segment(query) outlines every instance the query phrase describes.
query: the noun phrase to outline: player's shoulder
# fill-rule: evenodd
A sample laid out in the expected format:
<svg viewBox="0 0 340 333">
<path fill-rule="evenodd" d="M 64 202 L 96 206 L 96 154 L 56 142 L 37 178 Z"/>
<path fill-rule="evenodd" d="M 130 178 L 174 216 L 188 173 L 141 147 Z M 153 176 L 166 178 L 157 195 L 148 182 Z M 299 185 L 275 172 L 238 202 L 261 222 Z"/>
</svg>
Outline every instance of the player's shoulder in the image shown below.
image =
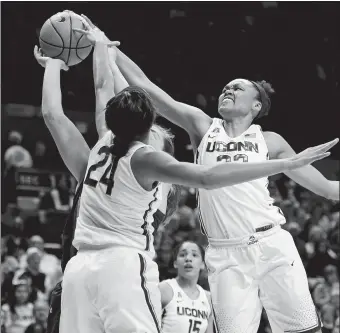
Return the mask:
<svg viewBox="0 0 340 333">
<path fill-rule="evenodd" d="M 95 150 L 100 149 L 100 147 L 112 144 L 113 139 L 114 137 L 113 133 L 109 130 L 100 138 L 92 149 L 92 151 Z"/>
<path fill-rule="evenodd" d="M 287 143 L 285 139 L 279 134 L 275 132 L 268 131 L 264 131 L 263 134 L 264 139 L 265 139 L 270 157 L 271 158 L 277 158 L 278 155 L 284 150 Z"/>
<path fill-rule="evenodd" d="M 174 296 L 174 292 L 172 287 L 171 284 L 170 280 L 163 280 L 163 281 L 159 283 L 159 289 L 161 294 L 161 298 L 162 308 L 164 308 L 170 303 Z"/>
<path fill-rule="evenodd" d="M 164 294 L 171 295 L 172 298 L 173 293 L 173 289 L 171 285 L 171 280 L 167 279 L 169 280 L 164 280 L 159 283 L 159 288 L 161 292 L 161 294 Z"/>
<path fill-rule="evenodd" d="M 205 294 L 209 301 L 211 300 L 211 295 L 210 291 L 208 291 L 204 289 L 203 289 L 205 293 Z"/>
</svg>

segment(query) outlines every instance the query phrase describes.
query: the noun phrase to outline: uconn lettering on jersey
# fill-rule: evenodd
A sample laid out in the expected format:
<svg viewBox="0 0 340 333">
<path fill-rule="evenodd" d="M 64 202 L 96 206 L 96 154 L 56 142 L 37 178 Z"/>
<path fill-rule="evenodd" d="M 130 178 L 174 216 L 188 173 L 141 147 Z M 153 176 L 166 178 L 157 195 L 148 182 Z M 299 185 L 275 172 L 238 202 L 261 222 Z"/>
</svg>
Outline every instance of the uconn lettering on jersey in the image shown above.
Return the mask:
<svg viewBox="0 0 340 333">
<path fill-rule="evenodd" d="M 259 151 L 258 144 L 247 141 L 241 142 L 234 142 L 232 141 L 228 143 L 226 143 L 222 141 L 215 141 L 213 142 L 209 141 L 207 145 L 206 152 L 215 152 L 213 151 L 222 152 L 232 152 L 237 151 L 244 152 L 242 151 L 259 153 Z"/>
<path fill-rule="evenodd" d="M 181 316 L 186 316 L 193 317 L 201 319 L 205 319 L 208 320 L 209 315 L 207 311 L 203 311 L 196 309 L 191 309 L 187 307 L 183 307 L 177 306 L 177 314 Z"/>
</svg>

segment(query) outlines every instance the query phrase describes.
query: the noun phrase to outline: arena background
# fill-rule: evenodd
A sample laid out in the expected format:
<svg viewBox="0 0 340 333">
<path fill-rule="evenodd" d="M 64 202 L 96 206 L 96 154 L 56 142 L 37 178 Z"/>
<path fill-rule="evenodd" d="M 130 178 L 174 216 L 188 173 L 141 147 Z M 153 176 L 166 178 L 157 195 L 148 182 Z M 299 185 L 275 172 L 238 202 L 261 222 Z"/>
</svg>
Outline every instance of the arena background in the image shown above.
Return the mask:
<svg viewBox="0 0 340 333">
<path fill-rule="evenodd" d="M 39 270 L 45 273 L 38 276 L 44 281 L 33 285 L 30 301 L 42 298 L 48 300 L 50 290 L 61 277 L 58 259 L 60 255 L 60 234 L 73 196 L 75 185 L 60 157 L 40 114 L 43 69 L 37 64 L 33 56 L 33 46 L 38 43 L 39 29 L 48 17 L 65 9 L 88 15 L 110 38 L 121 42 L 121 49 L 137 63 L 153 81 L 178 100 L 200 107 L 211 116 L 217 115 L 217 98 L 224 85 L 234 78 L 264 79 L 271 82 L 276 91 L 270 115 L 258 123 L 265 129 L 280 133 L 296 151 L 330 140 L 339 135 L 340 93 L 340 31 L 339 27 L 340 7 L 339 2 L 185 2 L 87 2 L 1 2 L 2 143 L 2 257 L 2 332 L 25 332 L 26 328 L 8 319 L 8 303 L 13 304 L 10 293 L 15 277 L 28 271 L 35 251 L 28 249 L 34 245 L 42 248 L 41 240 L 30 236 L 39 235 L 44 239 L 44 253 Z M 270 180 L 270 191 L 287 217 L 285 228 L 292 233 L 307 270 L 314 299 L 325 324 L 325 332 L 339 332 L 339 204 L 327 201 L 303 189 L 280 174 Z M 63 105 L 67 115 L 73 120 L 91 146 L 97 141 L 94 119 L 94 94 L 92 70 L 92 55 L 62 76 Z M 195 207 L 194 190 L 184 188 L 179 209 L 167 227 L 161 227 L 156 236 L 157 259 L 162 279 L 174 276 L 171 260 L 171 249 L 183 239 L 196 239 L 206 246 L 206 239 L 200 232 Z M 176 135 L 176 156 L 179 160 L 194 161 L 188 137 L 184 131 L 161 119 L 161 123 L 172 128 Z M 339 145 L 332 150 L 332 158 L 314 164 L 330 179 L 339 179 Z M 23 168 L 12 158 L 5 158 L 5 153 L 11 146 L 19 146 L 28 155 Z M 264 316 L 259 332 L 271 332 Z M 207 288 L 206 273 L 203 271 L 200 283 Z M 43 323 L 43 315 L 38 316 L 35 311 L 35 323 Z M 61 202 L 54 201 L 55 193 L 59 194 Z M 33 316 L 27 323 L 34 322 Z"/>
</svg>

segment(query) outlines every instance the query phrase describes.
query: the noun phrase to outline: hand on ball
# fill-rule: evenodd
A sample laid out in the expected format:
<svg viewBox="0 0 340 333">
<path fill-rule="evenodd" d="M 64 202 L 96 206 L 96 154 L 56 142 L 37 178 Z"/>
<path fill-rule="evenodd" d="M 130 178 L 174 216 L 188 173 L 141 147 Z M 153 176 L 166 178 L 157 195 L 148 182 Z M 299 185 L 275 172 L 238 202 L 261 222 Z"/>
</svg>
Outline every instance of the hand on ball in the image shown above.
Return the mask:
<svg viewBox="0 0 340 333">
<path fill-rule="evenodd" d="M 60 68 L 65 71 L 68 71 L 69 69 L 69 68 L 65 63 L 64 61 L 59 59 L 55 59 L 48 57 L 43 54 L 41 49 L 36 46 L 34 48 L 34 55 L 37 61 L 41 66 L 45 68 L 48 61 L 52 61 L 57 62 L 60 64 Z"/>
<path fill-rule="evenodd" d="M 119 41 L 112 42 L 108 39 L 103 31 L 102 31 L 92 23 L 90 19 L 84 15 L 81 15 L 83 24 L 86 30 L 74 28 L 73 30 L 83 34 L 87 37 L 88 41 L 93 45 L 94 45 L 98 42 L 102 42 L 107 44 L 108 47 L 117 46 L 121 45 Z"/>
</svg>

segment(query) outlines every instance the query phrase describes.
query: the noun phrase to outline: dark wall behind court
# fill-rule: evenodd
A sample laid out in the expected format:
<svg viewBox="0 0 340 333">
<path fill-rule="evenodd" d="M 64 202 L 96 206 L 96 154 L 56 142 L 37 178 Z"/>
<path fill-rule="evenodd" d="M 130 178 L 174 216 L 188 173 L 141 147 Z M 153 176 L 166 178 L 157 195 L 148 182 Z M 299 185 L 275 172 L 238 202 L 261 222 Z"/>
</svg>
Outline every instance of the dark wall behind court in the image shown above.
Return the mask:
<svg viewBox="0 0 340 333">
<path fill-rule="evenodd" d="M 154 2 L 1 2 L 2 62 L 1 66 L 2 104 L 13 103 L 40 105 L 43 69 L 38 66 L 33 56 L 33 46 L 38 43 L 39 29 L 47 18 L 59 11 L 67 9 L 86 14 L 105 31 L 110 39 L 121 41 L 121 49 L 142 67 L 147 75 L 175 98 L 202 108 L 211 116 L 217 115 L 217 98 L 224 85 L 234 78 L 266 79 L 272 83 L 277 92 L 273 102 L 270 115 L 260 122 L 264 129 L 279 132 L 297 150 L 329 140 L 339 135 L 340 99 L 340 2 L 281 2 L 277 3 L 245 2 L 188 2 L 184 3 Z M 62 75 L 63 103 L 64 107 L 71 110 L 86 112 L 94 112 L 94 93 L 92 79 L 92 57 L 88 57 L 84 62 Z M 184 149 L 189 137 L 181 130 L 175 128 L 177 157 L 181 159 L 192 160 L 192 153 Z M 340 159 L 339 149 L 333 149 L 333 157 Z"/>
</svg>

